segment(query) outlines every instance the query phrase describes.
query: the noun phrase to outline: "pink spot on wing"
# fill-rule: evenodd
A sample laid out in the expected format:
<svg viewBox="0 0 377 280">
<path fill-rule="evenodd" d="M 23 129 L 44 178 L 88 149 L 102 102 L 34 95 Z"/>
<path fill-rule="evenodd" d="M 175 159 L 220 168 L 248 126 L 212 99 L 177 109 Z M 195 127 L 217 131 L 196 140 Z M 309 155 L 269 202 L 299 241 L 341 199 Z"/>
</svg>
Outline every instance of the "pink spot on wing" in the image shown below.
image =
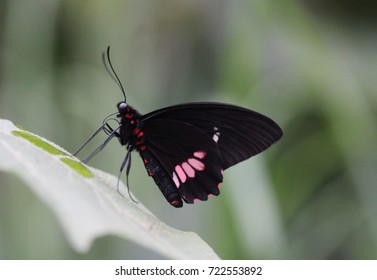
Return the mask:
<svg viewBox="0 0 377 280">
<path fill-rule="evenodd" d="M 198 152 L 194 152 L 194 154 L 193 154 L 196 158 L 203 159 L 206 155 L 206 153 L 202 151 L 196 151 Z"/>
<path fill-rule="evenodd" d="M 200 200 L 198 199 L 200 198 L 195 198 L 193 201 L 194 203 Z"/>
<path fill-rule="evenodd" d="M 199 160 L 192 158 L 190 158 L 189 157 L 188 162 L 195 170 L 202 171 L 205 169 L 205 165 L 201 162 Z"/>
<path fill-rule="evenodd" d="M 220 189 L 220 187 L 221 183 L 218 183 L 218 187 L 217 185 L 218 189 Z"/>
<path fill-rule="evenodd" d="M 174 171 L 173 174 L 173 178 L 172 178 L 177 188 L 179 188 L 180 183 L 179 182 L 177 175 Z"/>
<path fill-rule="evenodd" d="M 213 197 L 213 194 L 208 194 L 208 198 Z"/>
<path fill-rule="evenodd" d="M 178 176 L 182 183 L 184 183 L 185 182 L 187 178 L 186 175 L 181 166 L 177 165 L 175 168 L 175 170 L 178 175 Z"/>
<path fill-rule="evenodd" d="M 187 175 L 188 177 L 193 178 L 195 177 L 195 171 L 187 162 L 183 162 L 185 163 L 181 163 L 183 164 L 181 165 L 184 171 Z"/>
</svg>

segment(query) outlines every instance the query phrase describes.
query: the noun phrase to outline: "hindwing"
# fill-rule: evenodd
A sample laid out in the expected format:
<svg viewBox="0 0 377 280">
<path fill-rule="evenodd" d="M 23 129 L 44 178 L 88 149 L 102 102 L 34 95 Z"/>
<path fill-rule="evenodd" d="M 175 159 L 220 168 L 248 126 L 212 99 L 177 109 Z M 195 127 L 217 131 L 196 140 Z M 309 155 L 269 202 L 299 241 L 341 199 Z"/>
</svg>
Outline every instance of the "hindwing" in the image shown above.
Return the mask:
<svg viewBox="0 0 377 280">
<path fill-rule="evenodd" d="M 218 146 L 215 141 L 200 129 L 192 125 L 182 121 L 174 120 L 149 119 L 143 126 L 143 130 L 144 134 L 143 138 L 144 144 L 147 150 L 152 153 L 172 179 L 182 198 L 188 203 L 192 203 L 197 199 L 206 201 L 209 195 L 219 195 L 219 185 L 222 181 L 222 176 L 223 164 Z"/>
</svg>

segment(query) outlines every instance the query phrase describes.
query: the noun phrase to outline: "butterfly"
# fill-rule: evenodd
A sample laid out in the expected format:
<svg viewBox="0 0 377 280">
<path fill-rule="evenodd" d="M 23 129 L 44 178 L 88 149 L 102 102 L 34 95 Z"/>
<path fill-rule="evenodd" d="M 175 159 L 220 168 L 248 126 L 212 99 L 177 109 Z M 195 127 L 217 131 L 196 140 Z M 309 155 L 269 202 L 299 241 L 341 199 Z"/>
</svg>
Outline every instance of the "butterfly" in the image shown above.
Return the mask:
<svg viewBox="0 0 377 280">
<path fill-rule="evenodd" d="M 125 100 L 118 103 L 116 112 L 106 117 L 102 124 L 74 155 L 78 152 L 101 131 L 105 132 L 108 136 L 104 142 L 99 146 L 83 161 L 87 161 L 104 148 L 113 137 L 117 138 L 122 146 L 126 146 L 127 151 L 119 172 L 118 183 L 122 172 L 126 167 L 127 183 L 131 165 L 131 153 L 136 150 L 140 155 L 149 176 L 153 178 L 166 200 L 173 206 L 177 208 L 182 207 L 184 202 L 191 204 L 198 200 L 205 201 L 210 197 L 220 195 L 219 187 L 223 179 L 224 170 L 265 150 L 282 137 L 283 133 L 280 127 L 268 117 L 249 109 L 233 105 L 221 103 L 187 103 L 163 108 L 143 115 L 127 103 L 125 91 L 112 65 L 110 58 L 110 47 L 108 47 L 107 52 L 103 54 L 103 62 L 108 72 L 121 89 Z M 117 127 L 113 128 L 109 123 L 115 120 Z"/>
</svg>

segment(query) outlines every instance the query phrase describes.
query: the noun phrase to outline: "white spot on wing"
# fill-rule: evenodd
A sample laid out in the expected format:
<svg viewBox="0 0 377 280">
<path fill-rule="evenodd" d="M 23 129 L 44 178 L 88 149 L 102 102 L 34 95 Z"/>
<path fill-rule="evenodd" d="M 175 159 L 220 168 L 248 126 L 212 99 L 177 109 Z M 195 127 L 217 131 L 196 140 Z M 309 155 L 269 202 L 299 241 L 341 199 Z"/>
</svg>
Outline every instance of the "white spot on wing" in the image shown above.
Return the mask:
<svg viewBox="0 0 377 280">
<path fill-rule="evenodd" d="M 213 136 L 213 140 L 217 143 L 219 139 L 220 135 L 220 132 L 218 128 L 216 127 L 214 127 L 214 130 L 215 132 Z"/>
<path fill-rule="evenodd" d="M 216 132 L 213 136 L 213 140 L 217 143 L 219 139 L 219 136 Z"/>
</svg>

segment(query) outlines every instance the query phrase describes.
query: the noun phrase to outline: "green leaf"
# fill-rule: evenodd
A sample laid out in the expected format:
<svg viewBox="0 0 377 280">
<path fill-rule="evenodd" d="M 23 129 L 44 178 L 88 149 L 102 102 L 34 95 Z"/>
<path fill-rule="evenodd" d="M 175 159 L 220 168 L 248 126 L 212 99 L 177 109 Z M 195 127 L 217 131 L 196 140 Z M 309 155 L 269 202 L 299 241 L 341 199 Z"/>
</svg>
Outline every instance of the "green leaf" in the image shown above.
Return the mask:
<svg viewBox="0 0 377 280">
<path fill-rule="evenodd" d="M 43 140 L 32 134 L 24 130 L 15 130 L 11 132 L 13 135 L 21 137 L 27 140 L 38 147 L 39 147 L 50 153 L 54 155 L 69 155 L 54 147 Z"/>
<path fill-rule="evenodd" d="M 60 223 L 72 247 L 79 252 L 84 252 L 88 251 L 94 239 L 107 235 L 116 235 L 122 237 L 170 258 L 179 259 L 219 259 L 215 252 L 195 233 L 179 231 L 163 223 L 140 203 L 134 203 L 128 196 L 123 197 L 118 194 L 115 187 L 117 182 L 117 177 L 85 165 L 60 147 L 41 137 L 16 127 L 13 123 L 7 120 L 0 119 L 0 170 L 14 173 L 22 179 L 26 184 L 53 212 Z M 121 188 L 126 188 L 121 181 Z"/>
<path fill-rule="evenodd" d="M 83 176 L 89 178 L 94 176 L 92 172 L 91 172 L 81 163 L 76 161 L 69 158 L 61 158 L 61 161 L 68 165 L 69 166 Z"/>
</svg>

